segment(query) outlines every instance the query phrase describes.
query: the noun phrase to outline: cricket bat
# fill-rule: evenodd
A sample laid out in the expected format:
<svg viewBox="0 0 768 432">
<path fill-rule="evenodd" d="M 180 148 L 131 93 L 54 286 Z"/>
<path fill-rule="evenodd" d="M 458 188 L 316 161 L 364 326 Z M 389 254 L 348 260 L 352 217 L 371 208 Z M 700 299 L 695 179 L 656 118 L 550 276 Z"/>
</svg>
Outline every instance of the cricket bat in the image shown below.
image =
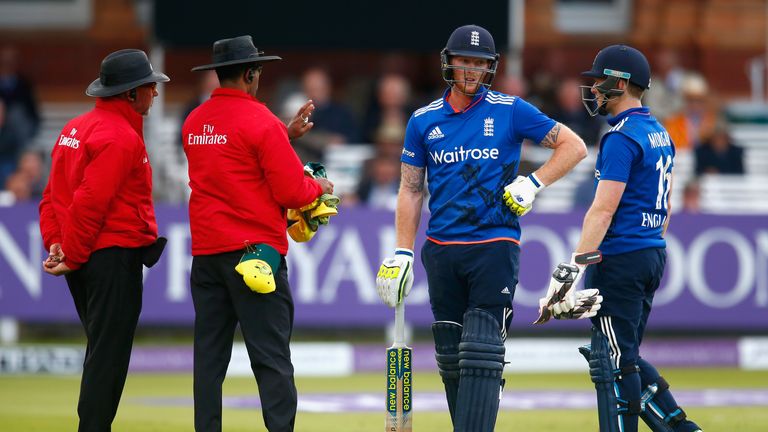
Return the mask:
<svg viewBox="0 0 768 432">
<path fill-rule="evenodd" d="M 411 390 L 412 380 L 412 349 L 405 345 L 404 330 L 404 302 L 400 302 L 395 309 L 395 335 L 393 345 L 387 349 L 387 391 L 385 432 L 412 432 L 412 394 Z"/>
</svg>

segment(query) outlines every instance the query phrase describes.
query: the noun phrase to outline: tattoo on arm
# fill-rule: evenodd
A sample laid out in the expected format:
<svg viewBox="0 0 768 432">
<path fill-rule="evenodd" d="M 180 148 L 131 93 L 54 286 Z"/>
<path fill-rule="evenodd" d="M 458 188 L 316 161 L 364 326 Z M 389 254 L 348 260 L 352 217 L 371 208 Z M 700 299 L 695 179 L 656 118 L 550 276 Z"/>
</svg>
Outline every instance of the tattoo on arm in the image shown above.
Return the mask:
<svg viewBox="0 0 768 432">
<path fill-rule="evenodd" d="M 561 123 L 557 123 L 547 134 L 541 141 L 540 145 L 547 148 L 554 148 L 557 142 L 561 128 Z"/>
<path fill-rule="evenodd" d="M 422 192 L 424 187 L 425 173 L 425 168 L 418 167 L 405 163 L 401 163 L 401 182 L 402 186 L 411 192 L 418 193 Z"/>
</svg>

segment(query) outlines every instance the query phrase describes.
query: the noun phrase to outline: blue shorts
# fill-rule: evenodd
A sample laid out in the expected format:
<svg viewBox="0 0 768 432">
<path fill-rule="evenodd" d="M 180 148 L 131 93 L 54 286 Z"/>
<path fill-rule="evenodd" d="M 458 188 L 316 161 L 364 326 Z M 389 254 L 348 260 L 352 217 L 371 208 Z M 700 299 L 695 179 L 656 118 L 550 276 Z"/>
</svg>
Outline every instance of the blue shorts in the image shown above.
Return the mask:
<svg viewBox="0 0 768 432">
<path fill-rule="evenodd" d="M 499 241 L 476 244 L 459 244 L 441 245 L 428 240 L 422 248 L 421 257 L 427 274 L 431 307 L 435 321 L 450 321 L 462 324 L 464 313 L 471 308 L 479 308 L 487 311 L 496 317 L 504 333 L 508 327 L 512 317 L 512 301 L 518 280 L 520 247 L 511 241 Z"/>
<path fill-rule="evenodd" d="M 588 267 L 585 276 L 585 288 L 598 288 L 603 298 L 602 306 L 596 317 L 592 318 L 592 323 L 609 338 L 612 354 L 620 367 L 636 363 L 639 356 L 639 348 L 651 309 L 654 295 L 661 282 L 666 262 L 666 250 L 662 248 L 649 248 L 622 254 L 604 256 L 602 262 Z"/>
</svg>

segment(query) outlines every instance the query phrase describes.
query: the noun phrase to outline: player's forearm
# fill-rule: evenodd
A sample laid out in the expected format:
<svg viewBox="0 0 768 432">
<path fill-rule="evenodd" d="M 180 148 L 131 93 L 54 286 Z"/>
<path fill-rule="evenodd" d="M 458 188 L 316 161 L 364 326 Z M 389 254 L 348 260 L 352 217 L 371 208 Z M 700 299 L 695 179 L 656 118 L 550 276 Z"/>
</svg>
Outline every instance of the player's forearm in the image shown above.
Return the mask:
<svg viewBox="0 0 768 432">
<path fill-rule="evenodd" d="M 423 193 L 411 191 L 401 187 L 398 197 L 395 222 L 396 234 L 396 247 L 414 250 L 415 238 L 421 215 L 421 211 L 423 203 Z"/>
<path fill-rule="evenodd" d="M 581 237 L 575 251 L 577 253 L 592 251 L 597 249 L 605 236 L 610 225 L 613 216 L 613 212 L 608 211 L 592 206 L 587 212 L 584 218 L 582 229 Z"/>
<path fill-rule="evenodd" d="M 561 178 L 571 170 L 582 160 L 587 156 L 588 152 L 585 144 L 581 138 L 571 130 L 564 125 L 560 125 L 560 131 L 556 141 L 548 147 L 554 148 L 551 156 L 535 173 L 538 178 L 547 186 L 553 183 Z"/>
</svg>

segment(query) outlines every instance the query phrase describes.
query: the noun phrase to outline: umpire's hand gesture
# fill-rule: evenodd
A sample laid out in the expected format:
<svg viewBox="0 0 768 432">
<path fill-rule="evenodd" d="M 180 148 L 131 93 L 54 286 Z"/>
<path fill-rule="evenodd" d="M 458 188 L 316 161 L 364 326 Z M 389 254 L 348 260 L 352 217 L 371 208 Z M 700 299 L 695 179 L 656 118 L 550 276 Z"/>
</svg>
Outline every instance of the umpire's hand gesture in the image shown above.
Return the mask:
<svg viewBox="0 0 768 432">
<path fill-rule="evenodd" d="M 289 139 L 299 138 L 312 129 L 314 123 L 309 121 L 309 119 L 315 108 L 312 100 L 308 100 L 297 112 L 287 125 L 287 130 Z"/>
</svg>

